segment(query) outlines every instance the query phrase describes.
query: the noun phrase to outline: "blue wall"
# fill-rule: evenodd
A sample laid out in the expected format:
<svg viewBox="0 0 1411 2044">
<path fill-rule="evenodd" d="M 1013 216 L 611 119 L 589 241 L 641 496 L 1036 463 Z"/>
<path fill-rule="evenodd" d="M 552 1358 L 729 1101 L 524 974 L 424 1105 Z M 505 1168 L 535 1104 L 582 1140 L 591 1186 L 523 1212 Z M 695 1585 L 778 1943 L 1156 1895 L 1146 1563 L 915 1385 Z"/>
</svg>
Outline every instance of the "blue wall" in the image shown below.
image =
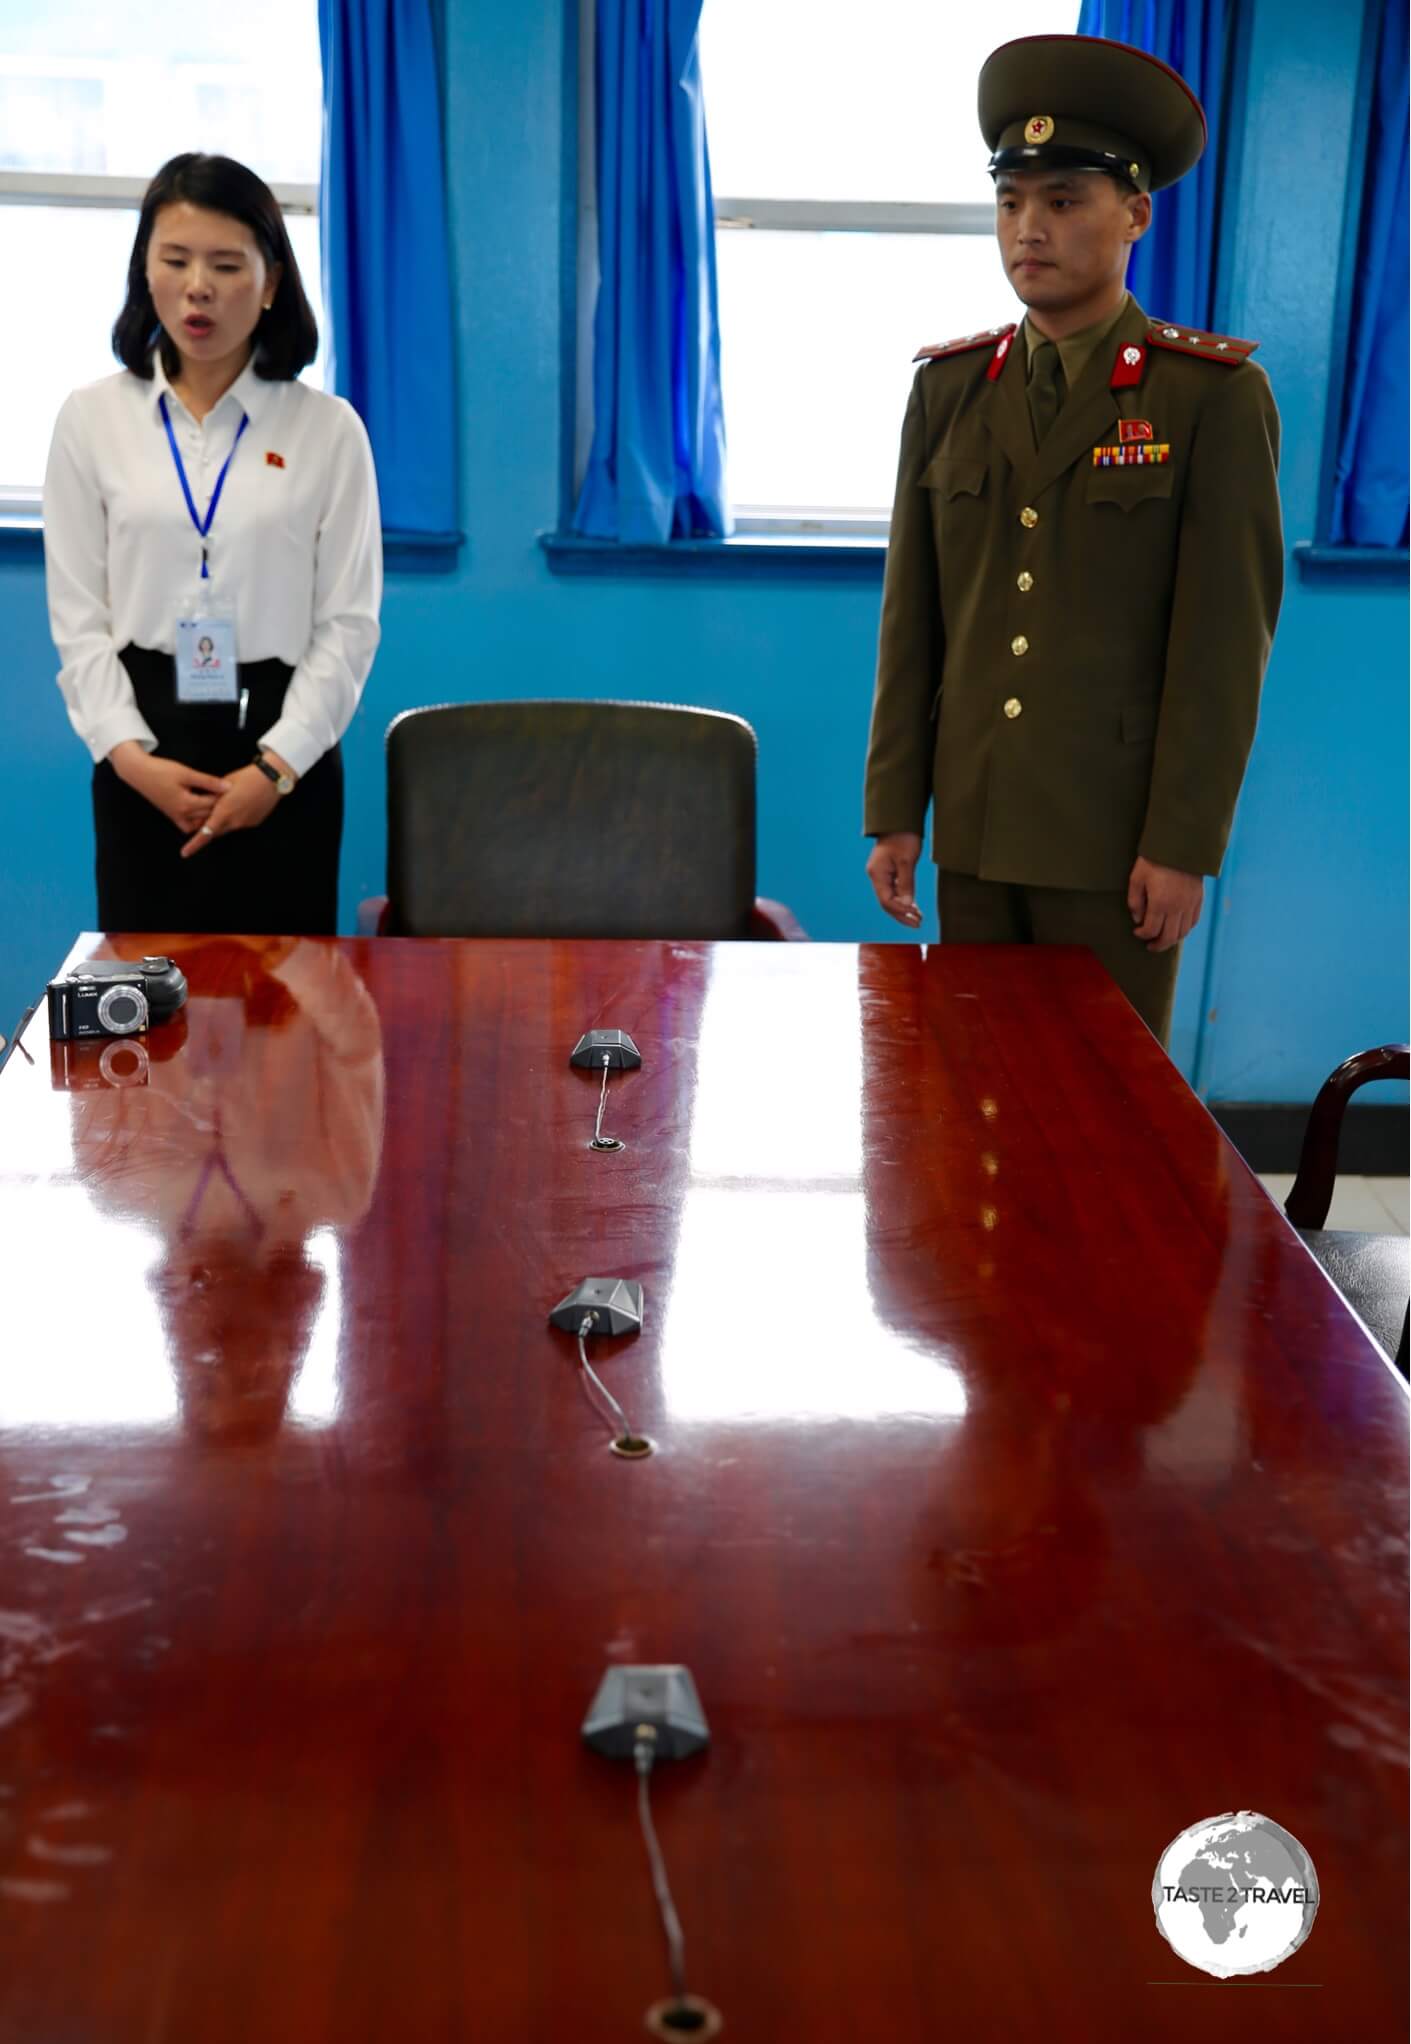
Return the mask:
<svg viewBox="0 0 1411 2044">
<path fill-rule="evenodd" d="M 556 579 L 535 540 L 557 520 L 561 456 L 561 267 L 572 122 L 565 120 L 564 30 L 559 10 L 502 0 L 446 0 L 443 35 L 462 432 L 462 522 L 469 544 L 447 574 L 390 563 L 381 654 L 348 742 L 349 818 L 344 857 L 344 927 L 361 896 L 381 891 L 383 872 L 381 733 L 402 707 L 461 696 L 559 693 L 653 697 L 735 710 L 760 737 L 760 891 L 785 899 L 818 939 L 887 939 L 895 929 L 872 903 L 856 828 L 880 587 L 864 580 Z M 1209 923 L 1187 949 L 1173 1049 L 1214 1099 L 1302 1099 L 1349 1049 L 1403 1035 L 1406 1009 L 1406 604 L 1398 592 L 1303 587 L 1291 573 L 1288 605 L 1270 673 L 1263 725 L 1227 871 Z M 1285 503 L 1289 542 L 1313 535 L 1358 52 L 1358 24 L 1316 0 L 1256 0 L 1245 174 L 1228 218 L 1228 325 L 1258 337 L 1286 419 Z M 9 684 L 10 740 L 1 759 L 0 1028 L 7 1025 L 93 914 L 85 762 L 54 690 L 37 546 L 21 540 L 0 555 L 0 618 Z M 407 346 L 415 347 L 415 307 L 406 308 Z"/>
<path fill-rule="evenodd" d="M 1408 643 L 1405 587 L 1304 582 L 1290 560 L 1286 597 L 1266 685 L 1259 734 L 1217 903 L 1211 997 L 1196 1073 L 1202 1090 L 1220 1100 L 1302 1099 L 1346 1053 L 1407 1036 L 1407 872 Z M 1284 422 L 1281 486 L 1287 544 L 1313 538 L 1322 476 L 1328 387 L 1338 388 L 1339 284 L 1349 162 L 1363 150 L 1357 95 L 1364 9 L 1312 0 L 1257 0 L 1246 57 L 1249 81 L 1234 211 L 1227 219 L 1221 298 L 1231 332 L 1258 337 Z M 1405 1098 L 1405 1088 L 1375 1087 L 1362 1100 Z M 1368 0 L 1368 16 L 1395 0 Z"/>
</svg>

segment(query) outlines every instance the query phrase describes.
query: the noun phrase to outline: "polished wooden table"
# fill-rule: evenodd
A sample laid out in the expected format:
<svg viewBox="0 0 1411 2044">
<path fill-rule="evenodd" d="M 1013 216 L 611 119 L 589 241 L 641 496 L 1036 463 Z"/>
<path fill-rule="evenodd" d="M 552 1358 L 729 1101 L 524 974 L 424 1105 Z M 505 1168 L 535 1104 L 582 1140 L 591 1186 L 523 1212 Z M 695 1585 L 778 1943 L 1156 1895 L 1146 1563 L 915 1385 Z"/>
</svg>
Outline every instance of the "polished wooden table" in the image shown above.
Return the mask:
<svg viewBox="0 0 1411 2044">
<path fill-rule="evenodd" d="M 184 1017 L 131 1047 L 49 1049 L 41 1012 L 0 1078 L 5 1357 L 0 1383 L 0 2037 L 8 2044 L 359 2044 L 633 2039 L 669 1982 L 628 1767 L 585 1749 L 578 1727 L 608 1663 L 686 1662 L 713 1730 L 708 1752 L 656 1770 L 653 1805 L 687 1941 L 687 1976 L 739 2040 L 1319 2040 L 1401 2036 L 1406 2018 L 1406 1400 L 1399 1380 L 1171 1065 L 1085 952 L 875 946 L 140 939 L 119 949 L 174 948 L 192 983 Z M 1307 1846 L 1323 1893 L 1312 1936 L 1276 1973 L 1223 1984 L 1184 1964 L 1155 1931 L 1150 1889 L 1161 1853 L 1185 1827 L 1236 1807 L 1263 1811 Z M 627 1275 L 646 1286 L 641 1336 L 593 1345 L 594 1366 L 658 1450 L 642 1463 L 617 1459 L 551 1306 L 586 1275 Z M 628 1029 L 644 1063 L 609 1086 L 605 1125 L 626 1148 L 590 1151 L 599 1084 L 567 1060 L 588 1027 Z"/>
</svg>

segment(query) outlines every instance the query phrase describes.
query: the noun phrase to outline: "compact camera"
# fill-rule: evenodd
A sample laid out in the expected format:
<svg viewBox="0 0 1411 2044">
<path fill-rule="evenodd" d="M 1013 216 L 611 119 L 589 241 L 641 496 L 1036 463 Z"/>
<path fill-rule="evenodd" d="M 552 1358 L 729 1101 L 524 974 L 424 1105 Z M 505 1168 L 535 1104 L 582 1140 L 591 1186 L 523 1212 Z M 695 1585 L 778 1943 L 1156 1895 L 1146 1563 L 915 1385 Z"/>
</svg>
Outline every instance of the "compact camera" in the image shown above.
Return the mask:
<svg viewBox="0 0 1411 2044">
<path fill-rule="evenodd" d="M 187 981 L 182 971 L 170 957 L 158 956 L 135 960 L 90 959 L 63 978 L 47 984 L 48 1027 L 51 1041 L 135 1035 L 175 1014 L 187 1000 Z"/>
</svg>

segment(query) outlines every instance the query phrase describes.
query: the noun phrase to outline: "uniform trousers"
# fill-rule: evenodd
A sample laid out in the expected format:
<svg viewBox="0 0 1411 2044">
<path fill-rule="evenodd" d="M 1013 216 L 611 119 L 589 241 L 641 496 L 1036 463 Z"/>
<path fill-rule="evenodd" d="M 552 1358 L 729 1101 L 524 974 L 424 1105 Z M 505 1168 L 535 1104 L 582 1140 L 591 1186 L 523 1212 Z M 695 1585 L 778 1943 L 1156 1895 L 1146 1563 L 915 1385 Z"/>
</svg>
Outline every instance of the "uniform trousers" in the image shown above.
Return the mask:
<svg viewBox="0 0 1411 2044">
<path fill-rule="evenodd" d="M 1092 891 L 987 881 L 941 868 L 938 873 L 938 903 L 942 941 L 962 943 L 1025 943 L 1083 945 L 1090 948 L 1164 1048 L 1168 1045 L 1181 945 L 1157 954 L 1133 936 L 1133 920 L 1124 891 Z"/>
<path fill-rule="evenodd" d="M 218 836 L 190 858 L 180 857 L 186 836 L 168 817 L 120 779 L 106 759 L 96 766 L 93 778 L 98 924 L 103 930 L 296 935 L 335 934 L 337 926 L 338 870 L 343 814 L 343 777 L 340 751 L 336 745 L 305 774 L 259 826 Z M 276 659 L 239 665 L 238 685 L 248 691 L 247 715 L 242 725 L 237 704 L 181 704 L 176 698 L 175 663 L 170 656 L 129 645 L 119 655 L 133 685 L 138 708 L 157 740 L 156 753 L 212 775 L 225 776 L 253 761 L 256 737 L 279 717 L 292 668 Z"/>
</svg>

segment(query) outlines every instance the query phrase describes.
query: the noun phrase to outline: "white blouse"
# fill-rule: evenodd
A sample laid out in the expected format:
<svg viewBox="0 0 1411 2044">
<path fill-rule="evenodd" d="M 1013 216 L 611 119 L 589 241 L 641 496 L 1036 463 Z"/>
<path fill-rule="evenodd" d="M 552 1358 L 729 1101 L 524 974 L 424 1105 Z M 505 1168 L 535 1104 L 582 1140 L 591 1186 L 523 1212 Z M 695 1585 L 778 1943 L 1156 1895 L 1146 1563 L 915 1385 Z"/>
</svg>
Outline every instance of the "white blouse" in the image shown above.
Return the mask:
<svg viewBox="0 0 1411 2044">
<path fill-rule="evenodd" d="M 249 734 L 303 774 L 341 738 L 357 706 L 378 642 L 382 574 L 380 516 L 371 450 L 362 421 L 348 403 L 294 381 L 264 381 L 249 365 L 202 422 L 195 421 L 168 384 L 158 353 L 150 383 L 126 371 L 79 389 L 67 398 L 56 421 L 44 487 L 46 581 L 52 634 L 63 664 L 58 679 L 71 722 L 98 762 L 124 739 L 156 747 L 117 652 L 129 644 L 174 654 L 176 622 L 183 599 L 208 597 L 234 607 L 237 658 L 242 662 L 278 658 L 293 667 L 281 715 L 267 730 Z M 244 412 L 250 420 L 234 455 L 208 539 L 209 580 L 200 580 L 202 541 L 191 521 L 159 408 L 163 392 L 198 513 L 203 517 Z"/>
</svg>

